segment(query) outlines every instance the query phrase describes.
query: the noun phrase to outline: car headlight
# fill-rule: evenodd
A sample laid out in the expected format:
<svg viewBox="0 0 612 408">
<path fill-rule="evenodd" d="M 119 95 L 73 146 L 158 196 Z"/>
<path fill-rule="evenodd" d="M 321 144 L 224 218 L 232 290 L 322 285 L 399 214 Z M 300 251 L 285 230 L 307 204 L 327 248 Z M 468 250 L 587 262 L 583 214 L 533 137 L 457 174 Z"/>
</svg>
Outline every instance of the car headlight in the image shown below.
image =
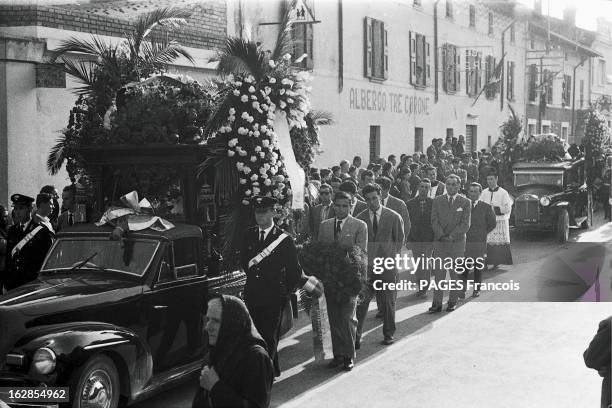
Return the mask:
<svg viewBox="0 0 612 408">
<path fill-rule="evenodd" d="M 540 204 L 543 206 L 548 206 L 550 203 L 550 198 L 546 196 L 545 196 L 540 199 Z"/>
<path fill-rule="evenodd" d="M 56 366 L 56 354 L 50 349 L 45 347 L 39 349 L 34 353 L 33 360 L 33 368 L 39 373 L 45 375 L 53 372 Z"/>
</svg>

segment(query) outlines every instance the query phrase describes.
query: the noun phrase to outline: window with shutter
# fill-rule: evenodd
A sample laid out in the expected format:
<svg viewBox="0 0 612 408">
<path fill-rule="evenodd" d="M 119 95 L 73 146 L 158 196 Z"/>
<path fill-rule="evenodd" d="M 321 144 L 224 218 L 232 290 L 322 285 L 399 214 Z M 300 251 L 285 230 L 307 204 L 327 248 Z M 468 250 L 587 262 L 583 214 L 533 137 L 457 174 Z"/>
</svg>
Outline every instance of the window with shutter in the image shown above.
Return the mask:
<svg viewBox="0 0 612 408">
<path fill-rule="evenodd" d="M 494 13 L 490 12 L 488 14 L 488 33 L 489 35 L 493 35 L 493 25 L 494 23 L 493 14 Z"/>
<path fill-rule="evenodd" d="M 383 56 L 383 73 L 384 79 L 388 79 L 389 62 L 388 51 L 388 32 L 385 28 L 384 22 L 382 25 L 382 29 L 384 41 L 384 46 L 383 44 L 384 49 Z"/>
<path fill-rule="evenodd" d="M 313 60 L 313 28 L 312 24 L 304 23 L 299 24 L 293 24 L 291 30 L 293 54 L 295 60 L 305 54 L 307 55 L 301 62 L 292 64 L 295 66 L 304 69 L 313 69 L 314 65 Z"/>
<path fill-rule="evenodd" d="M 530 102 L 535 102 L 536 100 L 536 93 L 537 81 L 538 73 L 536 64 L 531 64 L 529 68 L 529 83 L 528 98 Z"/>
<path fill-rule="evenodd" d="M 483 71 L 482 62 L 482 54 L 483 53 L 479 52 L 476 55 L 476 65 L 475 63 L 476 75 L 475 88 L 473 93 L 476 94 L 479 92 L 482 87 L 482 69 Z"/>
<path fill-rule="evenodd" d="M 453 5 L 452 0 L 446 0 L 446 17 L 448 18 L 452 18 L 453 16 Z"/>
<path fill-rule="evenodd" d="M 476 10 L 474 5 L 469 5 L 469 27 L 474 28 L 475 28 L 476 24 Z"/>
<path fill-rule="evenodd" d="M 364 70 L 365 76 L 369 78 L 373 76 L 372 69 L 372 62 L 373 58 L 372 47 L 372 19 L 367 17 L 366 17 L 364 21 L 364 31 L 365 53 Z"/>
<path fill-rule="evenodd" d="M 425 36 L 423 36 L 426 51 L 425 54 L 425 61 L 424 61 L 426 69 L 426 80 L 425 85 L 430 87 L 431 83 L 431 66 L 430 62 L 431 58 L 430 53 L 430 43 L 425 41 Z"/>
<path fill-rule="evenodd" d="M 571 102 L 571 82 L 572 80 L 570 75 L 564 75 L 564 77 L 562 87 L 562 106 L 567 107 L 565 106 L 570 106 Z"/>
<path fill-rule="evenodd" d="M 548 70 L 544 70 L 545 85 L 546 103 L 550 106 L 553 102 L 553 88 L 554 76 L 552 72 Z"/>
<path fill-rule="evenodd" d="M 461 62 L 460 53 L 456 48 L 455 50 L 456 61 L 455 66 L 455 88 L 457 92 L 459 92 L 461 88 L 460 84 L 461 84 L 460 80 L 461 76 Z"/>
<path fill-rule="evenodd" d="M 492 66 L 492 57 L 490 56 L 486 56 L 485 61 L 485 84 L 487 85 L 489 82 L 491 78 L 493 69 Z M 485 96 L 487 99 L 491 99 L 492 97 L 491 87 L 487 86 L 485 90 Z"/>
<path fill-rule="evenodd" d="M 366 16 L 364 26 L 365 50 L 364 55 L 365 59 L 364 64 L 364 75 L 371 79 L 383 80 L 388 78 L 388 44 L 387 31 L 383 22 Z"/>
<path fill-rule="evenodd" d="M 449 44 L 445 44 L 442 48 L 443 85 L 443 90 L 448 93 L 453 93 L 458 91 L 458 82 L 459 60 L 456 46 Z"/>
<path fill-rule="evenodd" d="M 431 81 L 431 77 L 432 73 L 430 64 L 431 52 L 431 48 L 424 35 L 410 31 L 410 57 L 411 61 L 410 66 L 411 84 L 416 87 L 424 87 L 429 85 Z"/>
<path fill-rule="evenodd" d="M 410 64 L 410 83 L 415 86 L 417 85 L 416 74 L 416 68 L 417 64 L 416 57 L 416 34 L 410 30 L 409 35 L 409 42 Z"/>
<path fill-rule="evenodd" d="M 441 47 L 441 57 L 443 70 L 442 75 L 442 83 L 443 91 L 448 92 L 449 87 L 448 74 L 448 58 L 447 60 L 448 55 L 447 50 L 448 46 L 449 45 L 445 44 Z"/>
<path fill-rule="evenodd" d="M 511 61 L 507 61 L 507 98 L 510 102 L 514 100 L 514 67 L 515 63 Z"/>
</svg>

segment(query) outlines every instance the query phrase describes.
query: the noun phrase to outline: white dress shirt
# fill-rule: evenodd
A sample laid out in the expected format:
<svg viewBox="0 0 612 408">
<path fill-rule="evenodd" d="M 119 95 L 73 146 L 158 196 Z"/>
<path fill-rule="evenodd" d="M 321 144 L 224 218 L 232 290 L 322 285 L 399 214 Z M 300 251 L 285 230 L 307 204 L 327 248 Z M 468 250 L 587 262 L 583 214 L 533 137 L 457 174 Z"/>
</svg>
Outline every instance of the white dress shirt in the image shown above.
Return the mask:
<svg viewBox="0 0 612 408">
<path fill-rule="evenodd" d="M 272 225 L 264 230 L 264 229 L 259 228 L 258 235 L 258 239 L 261 237 L 261 233 L 263 230 L 264 234 L 264 240 L 268 238 L 267 237 L 270 232 L 274 226 L 274 224 L 272 224 Z"/>
<path fill-rule="evenodd" d="M 373 225 L 374 220 L 374 216 L 375 214 L 378 224 L 380 221 L 380 219 L 382 211 L 382 204 L 375 213 L 371 209 L 369 210 L 370 216 L 370 220 Z"/>
</svg>

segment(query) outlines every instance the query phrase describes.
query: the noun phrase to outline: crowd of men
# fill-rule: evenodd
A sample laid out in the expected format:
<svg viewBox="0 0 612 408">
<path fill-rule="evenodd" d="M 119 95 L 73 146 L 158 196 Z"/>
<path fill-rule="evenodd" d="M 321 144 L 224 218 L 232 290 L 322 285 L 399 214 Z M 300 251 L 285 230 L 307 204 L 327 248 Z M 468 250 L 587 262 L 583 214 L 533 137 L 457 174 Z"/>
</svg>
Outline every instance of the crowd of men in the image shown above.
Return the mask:
<svg viewBox="0 0 612 408">
<path fill-rule="evenodd" d="M 371 299 L 375 296 L 378 309 L 377 317 L 383 320 L 381 344 L 386 345 L 394 343 L 396 290 L 374 290 L 374 280 L 391 283 L 399 281 L 397 268 L 385 269 L 381 275 L 372 273 L 374 258 L 394 258 L 405 248 L 411 251 L 414 258 L 451 258 L 466 257 L 487 259 L 493 269 L 500 264 L 513 264 L 510 250 L 509 221 L 512 201 L 508 193 L 498 185 L 499 162 L 494 153 L 485 152 L 465 153 L 463 138 L 455 141 L 448 137 L 445 144 L 439 139 L 434 139 L 426 154 L 401 155 L 398 161 L 395 155 L 390 155 L 387 160 L 379 159 L 363 168 L 361 157 L 354 157 L 352 164 L 345 160 L 329 169 L 311 169 L 307 213 L 294 231 L 296 235 L 303 234 L 321 242 L 336 242 L 345 247 L 360 246 L 368 254 L 368 272 L 366 290 L 346 304 L 336 304 L 336 299 L 328 298 L 327 302 L 334 354 L 330 367 L 342 367 L 349 372 L 354 365 L 355 350 L 359 350 L 363 326 Z M 428 285 L 432 276 L 435 282 L 446 280 L 467 281 L 469 273 L 457 274 L 453 269 L 437 268 L 426 264 L 416 271 L 417 297 L 426 297 Z M 460 299 L 466 298 L 465 290 L 451 290 L 446 308 L 449 312 L 455 310 Z M 435 289 L 429 313 L 440 313 L 443 308 L 443 290 Z M 470 270 L 474 282 L 481 283 L 486 262 Z M 478 297 L 481 291 L 475 288 L 471 296 Z"/>
<path fill-rule="evenodd" d="M 65 187 L 62 192 L 62 205 L 59 204 L 59 194 L 56 188 L 50 184 L 42 188 L 39 194 L 35 198 L 20 194 L 12 194 L 11 199 L 13 207 L 11 213 L 0 204 L 0 293 L 7 291 L 27 283 L 35 279 L 54 240 L 56 232 L 74 224 L 74 198 L 77 191 L 73 185 Z"/>
<path fill-rule="evenodd" d="M 394 344 L 397 290 L 391 285 L 375 287 L 376 280 L 388 284 L 397 283 L 399 278 L 398 267 L 386 268 L 381 274 L 372 272 L 375 258 L 395 258 L 405 249 L 411 251 L 414 258 L 452 258 L 467 257 L 484 259 L 480 265 L 471 267 L 468 273 L 458 274 L 453 268 L 432 266 L 426 263 L 416 270 L 417 296 L 425 299 L 432 276 L 435 283 L 445 281 L 482 282 L 482 273 L 488 263 L 494 268 L 501 264 L 511 264 L 509 221 L 512 201 L 508 193 L 498 185 L 499 160 L 494 152 L 465 153 L 464 140 L 435 139 L 424 154 L 389 156 L 387 160 L 379 159 L 364 168 L 360 157 L 354 157 L 352 164 L 345 160 L 330 168 L 310 169 L 305 210 L 297 223 L 274 224 L 274 200 L 268 197 L 253 197 L 256 225 L 245 234 L 241 262 L 246 273 L 245 302 L 255 326 L 266 342 L 276 377 L 280 374 L 277 349 L 283 317 L 283 305 L 288 293 L 303 285 L 306 279 L 297 260 L 294 239 L 284 239 L 290 236 L 327 243 L 335 243 L 347 249 L 357 246 L 367 253 L 368 260 L 367 273 L 361 293 L 342 301 L 333 297 L 326 298 L 334 358 L 327 365 L 333 369 L 353 370 L 371 300 L 375 297 L 378 310 L 376 317 L 382 319 L 381 345 Z M 445 311 L 452 312 L 467 295 L 465 290 L 450 290 Z M 443 309 L 444 292 L 441 285 L 436 285 L 429 313 L 440 313 Z M 480 290 L 475 284 L 471 295 L 478 298 Z"/>
</svg>

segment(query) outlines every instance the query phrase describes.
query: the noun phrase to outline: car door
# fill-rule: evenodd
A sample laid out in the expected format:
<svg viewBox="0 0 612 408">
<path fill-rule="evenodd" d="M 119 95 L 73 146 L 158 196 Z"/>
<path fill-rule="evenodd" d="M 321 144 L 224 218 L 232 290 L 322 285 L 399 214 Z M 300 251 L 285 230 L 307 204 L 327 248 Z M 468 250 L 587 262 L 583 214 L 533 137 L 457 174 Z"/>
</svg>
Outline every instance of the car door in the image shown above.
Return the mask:
<svg viewBox="0 0 612 408">
<path fill-rule="evenodd" d="M 159 265 L 159 269 L 151 290 L 147 295 L 149 318 L 148 342 L 153 356 L 154 373 L 159 373 L 200 358 L 203 349 L 202 324 L 202 319 L 205 297 L 205 278 L 198 274 L 197 259 L 198 239 L 184 238 L 167 244 L 161 261 Z"/>
</svg>

